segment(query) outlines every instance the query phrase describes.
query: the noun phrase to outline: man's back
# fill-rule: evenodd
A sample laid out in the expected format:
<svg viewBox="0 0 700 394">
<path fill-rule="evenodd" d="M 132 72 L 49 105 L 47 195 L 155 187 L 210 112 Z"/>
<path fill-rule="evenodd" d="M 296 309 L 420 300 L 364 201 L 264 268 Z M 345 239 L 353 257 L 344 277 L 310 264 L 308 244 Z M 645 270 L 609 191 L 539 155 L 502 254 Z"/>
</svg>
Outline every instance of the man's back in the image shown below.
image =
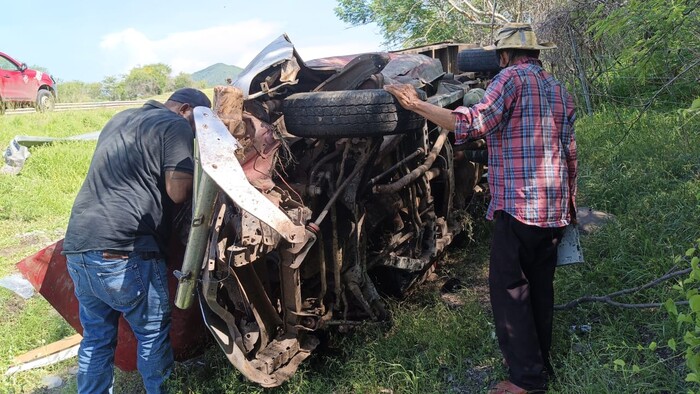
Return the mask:
<svg viewBox="0 0 700 394">
<path fill-rule="evenodd" d="M 111 249 L 129 251 L 161 251 L 169 230 L 163 219 L 169 214 L 172 204 L 165 192 L 164 170 L 173 170 L 191 173 L 193 169 L 192 154 L 192 131 L 186 120 L 157 102 L 150 101 L 141 108 L 123 111 L 110 120 L 105 126 L 101 134 L 85 181 L 74 203 L 64 243 L 64 251 L 71 252 Z"/>
<path fill-rule="evenodd" d="M 458 129 L 456 137 L 485 137 L 489 148 L 489 182 L 492 198 L 487 216 L 492 219 L 494 211 L 504 210 L 523 223 L 545 227 L 560 227 L 566 225 L 572 186 L 569 182 L 572 158 L 575 162 L 575 143 L 573 138 L 575 114 L 573 100 L 560 83 L 542 69 L 539 60 L 532 58 L 522 58 L 513 65 L 501 71 L 489 86 L 483 100 L 470 108 L 456 110 L 466 116 L 467 127 Z"/>
<path fill-rule="evenodd" d="M 490 171 L 501 171 L 493 181 L 503 181 L 497 187 L 504 192 L 499 195 L 494 194 L 494 206 L 504 206 L 504 210 L 525 223 L 547 227 L 560 227 L 566 225 L 569 200 L 567 155 L 568 145 L 573 133 L 574 113 L 574 102 L 560 83 L 542 68 L 538 61 L 531 59 L 503 71 L 512 82 L 512 95 L 509 87 L 505 87 L 505 106 L 510 114 L 509 122 L 500 136 L 495 135 L 486 141 L 492 145 L 493 152 L 500 152 L 502 159 L 496 168 L 490 167 Z"/>
</svg>

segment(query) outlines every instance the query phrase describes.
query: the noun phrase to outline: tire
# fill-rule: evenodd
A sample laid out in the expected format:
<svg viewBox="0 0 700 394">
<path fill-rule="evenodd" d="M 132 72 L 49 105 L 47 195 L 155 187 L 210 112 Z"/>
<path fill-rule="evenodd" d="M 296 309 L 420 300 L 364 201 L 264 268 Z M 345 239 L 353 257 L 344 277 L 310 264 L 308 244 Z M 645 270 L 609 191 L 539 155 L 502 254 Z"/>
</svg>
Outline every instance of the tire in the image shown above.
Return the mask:
<svg viewBox="0 0 700 394">
<path fill-rule="evenodd" d="M 36 108 L 37 112 L 50 112 L 54 110 L 55 104 L 55 99 L 52 93 L 49 90 L 43 89 L 38 91 L 37 97 Z"/>
<path fill-rule="evenodd" d="M 466 49 L 459 52 L 458 57 L 458 70 L 465 72 L 497 72 L 501 70 L 498 58 L 495 51 L 489 51 L 479 48 L 472 49 Z"/>
<path fill-rule="evenodd" d="M 0 98 L 0 116 L 4 115 L 6 109 L 5 104 L 1 97 Z"/>
<path fill-rule="evenodd" d="M 396 134 L 419 129 L 424 125 L 425 119 L 417 114 L 400 106 L 391 94 L 381 89 L 300 93 L 289 96 L 284 102 L 283 111 L 286 128 L 291 134 L 302 137 L 360 137 Z M 421 98 L 425 100 L 425 92 L 419 91 Z"/>
</svg>

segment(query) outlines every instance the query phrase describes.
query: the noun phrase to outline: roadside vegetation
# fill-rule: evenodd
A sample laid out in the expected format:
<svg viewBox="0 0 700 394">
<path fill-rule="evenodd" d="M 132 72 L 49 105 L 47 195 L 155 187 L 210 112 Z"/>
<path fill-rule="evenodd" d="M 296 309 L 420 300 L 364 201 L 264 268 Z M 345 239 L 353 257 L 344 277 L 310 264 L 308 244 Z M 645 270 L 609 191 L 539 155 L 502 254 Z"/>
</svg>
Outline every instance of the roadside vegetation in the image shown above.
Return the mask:
<svg viewBox="0 0 700 394">
<path fill-rule="evenodd" d="M 161 63 L 156 63 L 132 68 L 127 74 L 105 77 L 102 81 L 89 83 L 80 81 L 59 81 L 59 88 L 58 103 L 69 103 L 103 101 L 117 101 L 143 99 L 162 94 L 184 87 L 206 88 L 207 83 L 203 81 L 194 81 L 191 74 L 181 72 L 176 75 L 172 75 L 172 68 L 168 65 Z"/>
<path fill-rule="evenodd" d="M 553 359 L 557 374 L 550 393 L 683 393 L 700 391 L 700 342 L 698 335 L 700 211 L 700 89 L 698 85 L 700 57 L 699 1 L 636 0 L 595 2 L 563 1 L 525 2 L 532 17 L 561 44 L 555 70 L 576 95 L 579 108 L 577 131 L 580 167 L 578 204 L 611 213 L 616 217 L 598 231 L 582 238 L 586 263 L 557 269 L 555 284 L 558 305 L 586 296 L 601 296 L 641 286 L 674 271 L 690 269 L 690 273 L 614 298 L 618 305 L 600 302 L 583 303 L 555 313 Z M 473 203 L 474 224 L 470 235 L 459 238 L 442 259 L 434 276 L 404 300 L 388 300 L 393 318 L 391 324 L 367 324 L 343 330 L 331 329 L 322 346 L 283 387 L 267 391 L 246 382 L 214 346 L 200 358 L 179 365 L 169 387 L 173 393 L 477 393 L 507 376 L 493 333 L 486 280 L 491 225 L 483 219 L 487 200 L 481 199 Z M 19 176 L 0 176 L 0 278 L 14 272 L 14 263 L 62 237 L 72 202 L 88 168 L 95 142 L 71 142 L 36 147 Z M 40 295 L 26 300 L 0 287 L 0 374 L 6 370 L 16 355 L 73 334 L 72 330 Z M 387 18 L 387 41 L 406 44 L 447 31 L 429 29 L 432 22 L 418 24 L 401 16 L 410 11 L 422 18 L 446 17 L 458 12 L 446 2 L 421 2 L 417 0 L 392 0 L 392 13 L 380 12 L 376 1 L 339 1 L 339 16 L 350 23 L 377 22 L 376 18 Z M 69 136 L 98 130 L 117 110 L 103 110 L 0 117 L 0 143 L 6 144 L 16 135 Z M 40 392 L 43 376 L 60 375 L 69 382 L 55 392 L 74 393 L 76 385 L 70 371 L 75 359 L 53 366 L 0 378 L 0 393 Z M 116 392 L 140 392 L 140 381 L 137 373 L 118 373 Z M 450 278 L 459 278 L 461 285 L 447 298 L 440 288 Z M 510 16 L 519 15 L 516 1 L 504 1 L 502 7 L 514 6 Z M 460 41 L 473 38 L 468 31 L 459 37 Z"/>
<path fill-rule="evenodd" d="M 675 110 L 648 111 L 639 118 L 640 110 L 610 108 L 579 120 L 577 132 L 581 157 L 580 204 L 613 213 L 617 218 L 596 233 L 583 238 L 586 264 L 561 268 L 556 276 L 557 304 L 586 295 L 603 295 L 645 283 L 685 263 L 674 261 L 700 238 L 700 137 L 698 120 L 684 120 Z M 390 300 L 394 320 L 391 325 L 363 325 L 346 332 L 331 331 L 322 350 L 313 356 L 288 383 L 272 393 L 378 393 L 476 393 L 506 375 L 492 331 L 486 282 L 490 225 L 483 219 L 485 200 L 474 205 L 475 220 L 471 238 L 461 237 L 443 260 L 433 278 L 405 300 Z M 567 393 L 684 392 L 696 386 L 685 381 L 687 372 L 683 343 L 687 326 L 678 324 L 665 308 L 627 309 L 591 302 L 555 314 L 554 362 L 558 373 L 552 392 Z M 14 271 L 15 262 L 62 237 L 73 199 L 86 172 L 95 142 L 70 142 L 32 148 L 32 155 L 19 175 L 0 177 L 0 274 L 4 276 Z M 4 289 L 0 289 L 0 333 L 0 372 L 6 370 L 14 356 L 72 334 L 72 330 L 39 295 L 26 301 Z M 198 361 L 180 365 L 171 385 L 174 393 L 264 392 L 258 387 L 245 382 L 217 348 L 212 348 Z M 0 139 L 7 142 L 16 134 L 66 136 L 98 130 L 117 110 L 18 115 L 0 118 Z M 0 392 L 29 392 L 41 386 L 41 377 L 57 373 L 69 381 L 59 392 L 72 393 L 75 384 L 68 372 L 76 360 L 69 360 L 58 365 L 2 378 Z M 648 303 L 683 299 L 671 282 L 617 300 L 624 303 Z M 460 278 L 464 286 L 455 294 L 458 303 L 441 298 L 440 287 L 447 278 Z M 133 372 L 118 375 L 117 388 L 126 393 L 139 388 L 139 376 Z M 617 143 L 629 132 L 623 144 Z"/>
</svg>

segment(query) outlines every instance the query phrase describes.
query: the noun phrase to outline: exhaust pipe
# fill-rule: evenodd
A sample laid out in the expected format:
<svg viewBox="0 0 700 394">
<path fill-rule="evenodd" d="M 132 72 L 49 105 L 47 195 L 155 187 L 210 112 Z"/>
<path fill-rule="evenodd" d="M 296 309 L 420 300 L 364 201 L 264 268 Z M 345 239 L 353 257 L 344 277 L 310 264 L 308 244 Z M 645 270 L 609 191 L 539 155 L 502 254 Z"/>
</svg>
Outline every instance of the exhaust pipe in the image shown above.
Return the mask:
<svg viewBox="0 0 700 394">
<path fill-rule="evenodd" d="M 200 172 L 201 177 L 198 184 L 193 216 L 181 270 L 173 272 L 178 280 L 177 290 L 174 302 L 175 306 L 181 309 L 189 309 L 193 303 L 196 287 L 196 281 L 198 280 L 207 247 L 213 212 L 219 189 L 215 182 L 205 172 Z"/>
</svg>

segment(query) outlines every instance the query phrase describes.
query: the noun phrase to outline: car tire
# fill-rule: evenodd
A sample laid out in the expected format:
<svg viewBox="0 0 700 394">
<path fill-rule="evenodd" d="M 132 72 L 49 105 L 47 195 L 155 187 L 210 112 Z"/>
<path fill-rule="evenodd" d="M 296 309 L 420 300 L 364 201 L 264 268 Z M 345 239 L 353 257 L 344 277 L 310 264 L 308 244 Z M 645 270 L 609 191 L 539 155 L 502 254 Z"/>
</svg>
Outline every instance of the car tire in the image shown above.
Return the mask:
<svg viewBox="0 0 700 394">
<path fill-rule="evenodd" d="M 489 51 L 479 48 L 475 48 L 471 49 L 466 49 L 459 52 L 458 57 L 458 69 L 463 72 L 498 72 L 501 68 L 499 64 L 499 60 L 496 54 L 496 51 Z"/>
<path fill-rule="evenodd" d="M 55 104 L 55 99 L 52 93 L 46 89 L 38 90 L 37 98 L 36 107 L 37 112 L 50 112 L 54 110 Z"/>
<path fill-rule="evenodd" d="M 293 135 L 301 137 L 334 137 L 339 138 L 377 136 L 402 133 L 422 128 L 425 123 L 425 119 L 419 115 L 402 107 L 391 94 L 381 89 L 322 92 L 299 93 L 292 95 L 284 100 L 283 111 L 286 129 Z M 425 92 L 419 91 L 421 98 L 425 100 Z"/>
<path fill-rule="evenodd" d="M 0 116 L 5 114 L 6 106 L 5 108 L 5 103 L 0 96 Z"/>
</svg>

